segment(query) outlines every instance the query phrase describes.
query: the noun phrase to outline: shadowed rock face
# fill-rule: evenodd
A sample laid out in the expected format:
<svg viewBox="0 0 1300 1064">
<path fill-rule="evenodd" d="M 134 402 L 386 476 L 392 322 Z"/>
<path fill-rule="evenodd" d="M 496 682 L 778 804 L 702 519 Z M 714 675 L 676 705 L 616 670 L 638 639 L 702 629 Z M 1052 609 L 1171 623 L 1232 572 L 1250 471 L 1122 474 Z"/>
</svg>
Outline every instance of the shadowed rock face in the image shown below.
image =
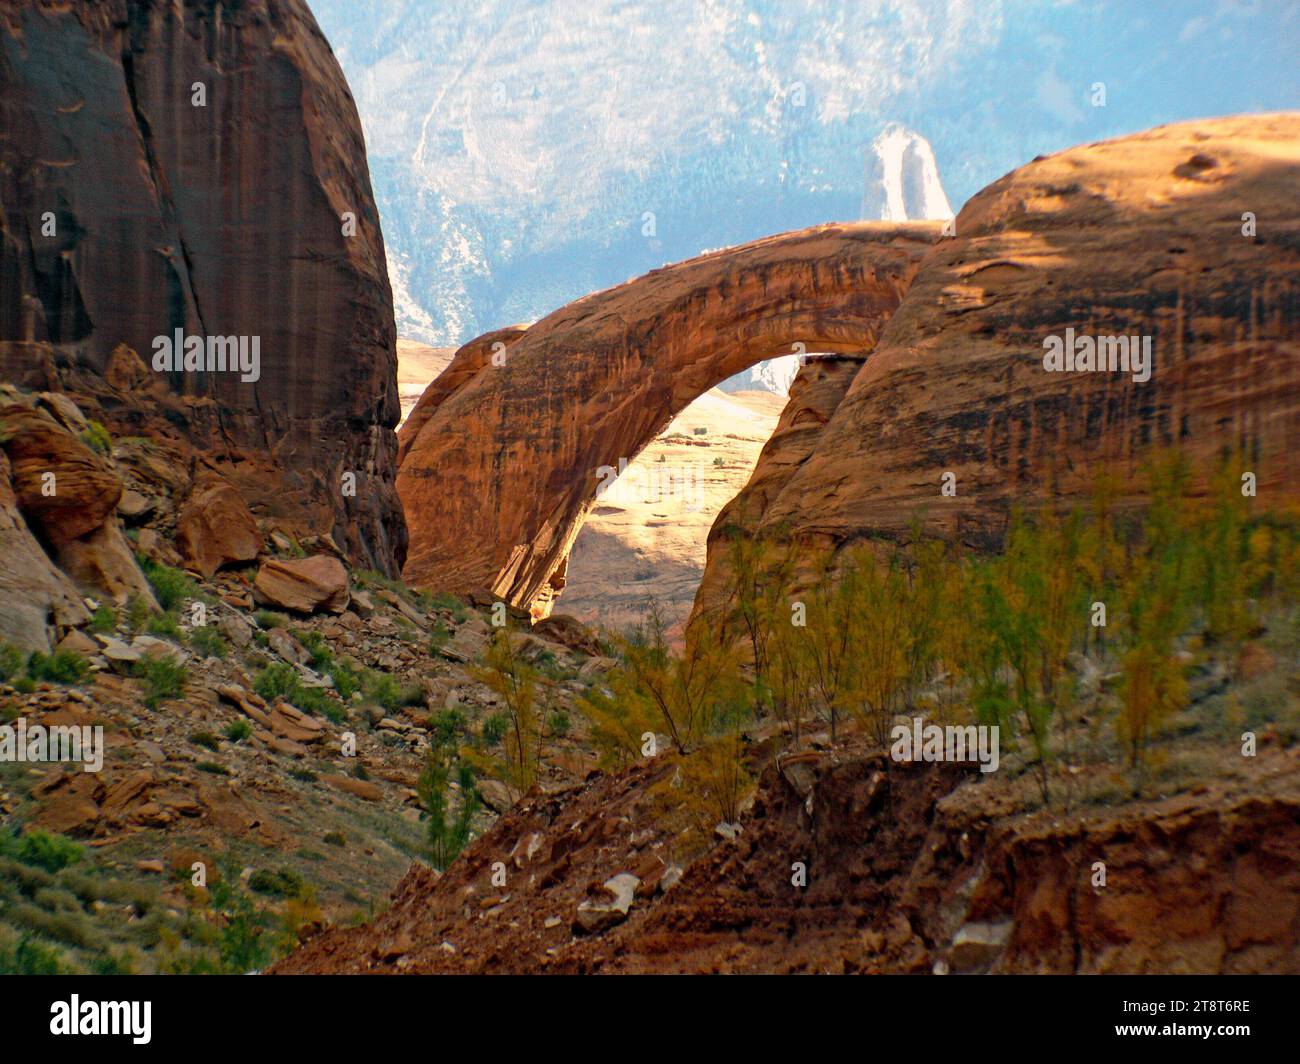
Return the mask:
<svg viewBox="0 0 1300 1064">
<path fill-rule="evenodd" d="M 482 370 L 491 365 L 494 355 L 500 361 L 511 345 L 523 335 L 527 327 L 523 325 L 514 325 L 492 331 L 474 339 L 457 349 L 450 363 L 425 389 L 410 416 L 398 431 L 398 447 L 397 460 L 400 466 L 422 428 L 448 398 L 469 384 Z"/>
<path fill-rule="evenodd" d="M 231 478 L 259 514 L 287 517 L 345 543 L 353 559 L 395 572 L 404 558 L 407 535 L 393 484 L 398 412 L 394 325 L 379 222 L 372 198 L 361 129 L 342 73 L 305 4 L 297 0 L 255 0 L 242 4 L 24 3 L 0 2 L 0 377 L 96 398 L 114 432 L 151 430 L 165 424 Z M 151 364 L 155 339 L 179 329 L 186 335 L 259 338 L 261 376 L 251 383 L 230 372 L 148 372 L 176 402 L 161 403 L 150 385 L 105 399 L 101 394 L 114 347 L 123 343 Z M 355 497 L 340 491 L 344 472 L 356 474 Z M 355 234 L 343 234 L 349 212 L 355 218 Z M 207 105 L 194 106 L 199 85 Z"/>
<path fill-rule="evenodd" d="M 940 236 L 940 223 L 858 223 L 829 225 L 777 236 L 674 265 L 568 305 L 532 326 L 508 347 L 505 367 L 487 366 L 437 405 L 412 442 L 399 471 L 398 486 L 413 534 L 405 575 L 412 584 L 466 591 L 486 586 L 519 607 L 547 598 L 550 579 L 559 572 L 600 482 L 599 470 L 633 458 L 681 409 L 709 388 L 742 369 L 804 343 L 804 351 L 867 351 L 901 300 L 922 256 Z"/>
<path fill-rule="evenodd" d="M 709 533 L 707 560 L 691 616 L 691 624 L 701 617 L 714 618 L 726 605 L 731 573 L 728 545 L 730 535 L 750 533 L 759 526 L 765 513 L 803 464 L 815 453 L 824 430 L 863 365 L 863 357 L 829 355 L 810 359 L 802 366 L 791 385 L 788 400 L 771 437 L 765 445 L 746 485 L 720 512 Z"/>
<path fill-rule="evenodd" d="M 1243 469 L 1255 472 L 1263 506 L 1294 499 L 1300 484 L 1293 467 L 1300 431 L 1300 114 L 1198 120 L 1068 150 L 1016 170 L 972 198 L 957 219 L 957 236 L 936 246 L 807 458 L 774 496 L 765 487 L 758 520 L 744 507 L 750 530 L 787 528 L 803 542 L 823 544 L 905 533 L 914 517 L 923 513 L 928 531 L 980 547 L 999 540 L 1010 506 L 1081 495 L 1098 469 L 1127 478 L 1155 448 L 1176 446 L 1204 473 L 1225 453 L 1239 452 Z M 1046 372 L 1043 339 L 1070 327 L 1078 334 L 1151 336 L 1155 367 L 1145 384 L 1122 372 Z M 957 473 L 957 497 L 940 497 L 943 472 Z M 1257 233 L 1243 236 L 1244 212 L 1253 212 Z M 750 486 L 766 484 L 765 455 Z"/>
</svg>

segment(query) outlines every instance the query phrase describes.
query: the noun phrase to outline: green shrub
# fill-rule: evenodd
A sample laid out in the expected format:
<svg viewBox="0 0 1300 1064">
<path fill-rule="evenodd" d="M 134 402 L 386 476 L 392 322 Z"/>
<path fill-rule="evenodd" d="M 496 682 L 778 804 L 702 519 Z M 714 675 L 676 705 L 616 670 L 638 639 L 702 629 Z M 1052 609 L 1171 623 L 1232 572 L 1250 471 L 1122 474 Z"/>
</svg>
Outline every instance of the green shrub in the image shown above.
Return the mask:
<svg viewBox="0 0 1300 1064">
<path fill-rule="evenodd" d="M 333 681 L 336 693 L 345 701 L 350 700 L 353 694 L 361 689 L 362 678 L 359 672 L 346 663 L 342 662 L 333 662 L 329 669 L 329 674 Z"/>
<path fill-rule="evenodd" d="M 499 712 L 490 715 L 484 720 L 481 729 L 482 742 L 489 748 L 499 745 L 503 740 L 509 727 L 509 717 L 504 713 Z"/>
<path fill-rule="evenodd" d="M 424 699 L 424 691 L 421 684 L 401 685 L 391 674 L 372 672 L 366 676 L 365 691 L 366 698 L 390 712 L 394 711 L 403 706 L 420 705 Z"/>
<path fill-rule="evenodd" d="M 206 748 L 214 752 L 218 751 L 220 747 L 220 740 L 216 735 L 208 731 L 198 731 L 188 736 L 191 742 Z"/>
<path fill-rule="evenodd" d="M 88 629 L 93 633 L 107 633 L 115 630 L 118 622 L 117 611 L 111 606 L 104 602 L 95 611 L 88 625 Z"/>
<path fill-rule="evenodd" d="M 157 709 L 162 702 L 182 697 L 188 677 L 188 671 L 185 665 L 172 656 L 163 657 L 145 657 L 135 665 L 134 674 L 145 683 L 145 704 L 152 709 Z"/>
<path fill-rule="evenodd" d="M 34 680 L 68 684 L 75 684 L 83 681 L 89 671 L 89 664 L 82 656 L 72 650 L 55 650 L 50 656 L 34 651 L 28 660 L 27 673 Z"/>
<path fill-rule="evenodd" d="M 318 781 L 318 775 L 313 771 L 304 767 L 295 767 L 290 770 L 290 776 L 293 778 L 303 782 L 314 783 Z"/>
<path fill-rule="evenodd" d="M 139 563 L 154 593 L 155 598 L 164 612 L 170 612 L 178 607 L 187 599 L 204 597 L 195 581 L 182 571 L 153 561 L 144 557 Z"/>
<path fill-rule="evenodd" d="M 5 851 L 22 863 L 55 873 L 81 860 L 85 852 L 83 847 L 65 836 L 36 829 L 17 837 L 6 834 L 0 837 L 0 843 Z"/>
<path fill-rule="evenodd" d="M 11 682 L 21 677 L 25 670 L 26 658 L 22 651 L 9 644 L 0 644 L 0 682 Z"/>
<path fill-rule="evenodd" d="M 277 662 L 269 665 L 258 673 L 253 684 L 255 692 L 268 702 L 281 698 L 291 701 L 299 686 L 298 675 L 291 665 L 281 662 Z"/>
<path fill-rule="evenodd" d="M 458 745 L 459 738 L 467 733 L 467 719 L 460 709 L 452 707 L 433 712 L 429 719 L 431 745 L 452 748 Z"/>
<path fill-rule="evenodd" d="M 267 629 L 278 627 L 286 628 L 290 619 L 284 614 L 265 609 L 258 609 L 254 615 L 254 619 L 260 628 Z"/>
<path fill-rule="evenodd" d="M 179 642 L 184 642 L 184 636 L 175 613 L 170 612 L 149 617 L 145 624 L 145 631 L 149 634 L 169 638 Z"/>
<path fill-rule="evenodd" d="M 25 934 L 12 949 L 0 949 L 0 975 L 59 975 L 64 971 L 60 953 L 55 949 Z"/>
<path fill-rule="evenodd" d="M 103 424 L 95 420 L 89 420 L 87 428 L 81 432 L 79 437 L 82 443 L 100 455 L 107 456 L 112 452 L 112 441 L 111 436 Z"/>
<path fill-rule="evenodd" d="M 254 690 L 269 702 L 282 698 L 305 712 L 324 716 L 335 723 L 341 723 L 345 718 L 345 712 L 334 703 L 323 689 L 305 686 L 301 682 L 298 674 L 288 663 L 276 662 L 259 671 L 254 681 Z"/>
<path fill-rule="evenodd" d="M 248 721 L 241 718 L 228 723 L 222 732 L 229 741 L 236 743 L 251 737 L 253 731 L 252 727 Z"/>
<path fill-rule="evenodd" d="M 327 669 L 333 660 L 327 643 L 320 633 L 310 629 L 298 629 L 293 633 L 310 655 L 312 666 L 319 671 Z"/>
<path fill-rule="evenodd" d="M 389 711 L 394 710 L 400 705 L 401 693 L 401 686 L 395 678 L 386 673 L 372 673 L 367 677 L 364 694 L 367 699 Z"/>
<path fill-rule="evenodd" d="M 198 763 L 196 767 L 201 771 L 217 775 L 230 775 L 229 770 L 219 763 L 211 761 L 203 761 Z"/>
<path fill-rule="evenodd" d="M 547 721 L 547 726 L 551 735 L 555 737 L 563 737 L 567 735 L 571 728 L 571 722 L 567 713 L 557 710 L 551 714 Z"/>
<path fill-rule="evenodd" d="M 290 869 L 281 869 L 276 871 L 262 870 L 255 871 L 248 880 L 248 887 L 258 893 L 288 898 L 301 897 L 306 885 L 301 875 Z"/>
<path fill-rule="evenodd" d="M 227 643 L 216 627 L 210 625 L 195 628 L 191 631 L 189 641 L 191 647 L 198 652 L 208 657 L 224 660 L 227 652 Z"/>
<path fill-rule="evenodd" d="M 139 596 L 133 593 L 128 598 L 126 609 L 126 618 L 125 622 L 127 630 L 133 634 L 142 631 L 151 614 L 150 606 Z"/>
<path fill-rule="evenodd" d="M 457 623 L 463 623 L 469 616 L 469 611 L 464 602 L 455 595 L 443 592 L 427 596 L 431 608 L 449 610 Z"/>
</svg>

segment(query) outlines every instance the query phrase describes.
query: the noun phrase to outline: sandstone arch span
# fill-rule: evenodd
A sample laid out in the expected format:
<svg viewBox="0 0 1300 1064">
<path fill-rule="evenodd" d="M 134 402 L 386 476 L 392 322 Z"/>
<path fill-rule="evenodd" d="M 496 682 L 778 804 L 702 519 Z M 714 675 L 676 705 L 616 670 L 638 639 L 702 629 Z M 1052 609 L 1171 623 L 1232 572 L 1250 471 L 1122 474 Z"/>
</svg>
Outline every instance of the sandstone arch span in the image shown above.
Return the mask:
<svg viewBox="0 0 1300 1064">
<path fill-rule="evenodd" d="M 483 357 L 492 333 L 457 352 L 462 370 L 451 393 L 435 382 L 412 438 L 408 433 L 397 482 L 412 537 L 404 575 L 414 585 L 466 592 L 486 588 L 516 607 L 544 601 L 561 584 L 564 562 L 599 485 L 597 469 L 631 459 L 689 403 L 718 382 L 762 360 L 790 352 L 797 342 L 811 352 L 865 352 L 871 348 L 910 285 L 923 255 L 941 238 L 941 222 L 830 224 L 775 236 L 669 266 L 565 306 L 510 338 L 504 367 Z"/>
</svg>

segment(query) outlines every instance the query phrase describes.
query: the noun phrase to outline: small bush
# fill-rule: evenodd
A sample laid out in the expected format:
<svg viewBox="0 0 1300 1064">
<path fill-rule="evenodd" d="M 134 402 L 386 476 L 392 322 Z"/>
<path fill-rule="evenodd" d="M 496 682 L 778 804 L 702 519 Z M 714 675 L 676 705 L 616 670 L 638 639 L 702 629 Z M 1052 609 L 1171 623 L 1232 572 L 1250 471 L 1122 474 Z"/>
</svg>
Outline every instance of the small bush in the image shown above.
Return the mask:
<svg viewBox="0 0 1300 1064">
<path fill-rule="evenodd" d="M 65 836 L 37 829 L 16 838 L 9 835 L 0 837 L 4 850 L 23 863 L 55 873 L 82 859 L 85 851 L 83 847 Z"/>
<path fill-rule="evenodd" d="M 133 634 L 137 633 L 143 630 L 151 614 L 150 607 L 142 598 L 133 593 L 128 597 L 125 622 L 127 630 Z"/>
<path fill-rule="evenodd" d="M 203 626 L 191 630 L 189 642 L 192 648 L 205 656 L 224 660 L 227 652 L 227 644 L 224 638 L 215 626 Z"/>
<path fill-rule="evenodd" d="M 260 671 L 254 681 L 254 690 L 269 702 L 282 698 L 305 712 L 324 716 L 335 723 L 341 723 L 345 718 L 345 712 L 334 703 L 323 689 L 304 686 L 294 668 L 286 663 L 276 662 Z"/>
<path fill-rule="evenodd" d="M 346 846 L 346 839 L 344 835 L 338 832 L 329 832 L 324 835 L 323 840 L 326 844 L 332 845 L 338 847 L 342 847 Z"/>
<path fill-rule="evenodd" d="M 290 869 L 282 869 L 277 871 L 261 870 L 255 871 L 248 880 L 249 888 L 255 892 L 279 897 L 294 898 L 301 896 L 305 887 L 304 879 L 296 872 Z"/>
<path fill-rule="evenodd" d="M 88 629 L 93 633 L 107 633 L 115 630 L 118 622 L 117 611 L 111 606 L 104 602 L 95 611 L 88 625 Z"/>
<path fill-rule="evenodd" d="M 188 736 L 191 742 L 215 752 L 219 750 L 220 744 L 219 738 L 211 732 L 207 731 L 198 731 Z"/>
<path fill-rule="evenodd" d="M 169 638 L 178 642 L 184 642 L 184 636 L 175 613 L 170 612 L 150 617 L 145 624 L 145 631 L 149 634 Z"/>
<path fill-rule="evenodd" d="M 11 682 L 19 678 L 24 674 L 26 661 L 23 652 L 16 647 L 4 643 L 0 648 L 0 682 Z"/>
<path fill-rule="evenodd" d="M 230 722 L 222 731 L 229 742 L 238 743 L 252 736 L 253 729 L 249 722 L 241 718 Z"/>
<path fill-rule="evenodd" d="M 46 655 L 36 651 L 28 659 L 27 674 L 34 680 L 76 685 L 84 680 L 89 671 L 89 664 L 80 654 L 70 650 L 55 650 L 52 654 Z"/>
<path fill-rule="evenodd" d="M 56 949 L 24 935 L 12 949 L 0 949 L 0 975 L 58 975 L 63 973 L 61 955 Z"/>
<path fill-rule="evenodd" d="M 187 667 L 172 656 L 154 658 L 146 657 L 136 664 L 134 674 L 145 683 L 145 704 L 151 709 L 157 709 L 162 702 L 182 696 L 188 677 Z"/>
<path fill-rule="evenodd" d="M 503 713 L 495 713 L 488 716 L 483 722 L 481 729 L 481 736 L 484 744 L 489 748 L 497 746 L 503 741 L 509 726 L 509 717 Z"/>
<path fill-rule="evenodd" d="M 463 712 L 457 708 L 448 708 L 431 713 L 429 720 L 431 744 L 438 747 L 455 747 L 460 736 L 467 734 L 467 721 Z"/>
<path fill-rule="evenodd" d="M 452 594 L 445 592 L 439 592 L 435 594 L 430 594 L 428 598 L 430 609 L 451 611 L 451 617 L 459 624 L 469 618 L 469 610 L 467 606 Z"/>
<path fill-rule="evenodd" d="M 177 608 L 187 599 L 202 597 L 199 587 L 192 578 L 182 571 L 145 558 L 140 560 L 142 569 L 149 582 L 158 603 L 164 612 L 169 612 Z"/>
<path fill-rule="evenodd" d="M 203 761 L 198 763 L 196 767 L 201 771 L 217 775 L 230 775 L 229 770 L 219 763 L 211 761 Z"/>
<path fill-rule="evenodd" d="M 350 700 L 353 694 L 360 690 L 362 678 L 358 672 L 346 663 L 340 662 L 334 662 L 329 669 L 329 674 L 333 681 L 336 693 L 344 700 Z"/>
<path fill-rule="evenodd" d="M 295 779 L 303 782 L 314 783 L 318 781 L 318 775 L 313 771 L 307 768 L 301 767 L 296 767 L 290 770 L 290 776 Z"/>
<path fill-rule="evenodd" d="M 253 687 L 256 693 L 269 703 L 281 697 L 292 702 L 292 695 L 297 691 L 299 684 L 298 675 L 288 663 L 276 662 L 261 670 L 254 679 Z"/>
<path fill-rule="evenodd" d="M 265 609 L 258 609 L 254 615 L 254 619 L 260 628 L 267 629 L 279 627 L 284 628 L 288 626 L 289 620 L 287 616 L 281 613 Z"/>
<path fill-rule="evenodd" d="M 421 684 L 402 685 L 390 674 L 373 672 L 368 675 L 364 693 L 368 699 L 391 713 L 403 706 L 420 705 L 424 699 L 424 691 Z"/>
<path fill-rule="evenodd" d="M 555 737 L 563 737 L 567 735 L 571 728 L 571 722 L 567 713 L 557 710 L 550 715 L 547 722 L 547 726 L 551 735 Z"/>
<path fill-rule="evenodd" d="M 332 656 L 324 637 L 318 632 L 308 629 L 299 629 L 294 632 L 299 641 L 311 656 L 311 665 L 319 671 L 328 669 L 332 661 Z"/>
<path fill-rule="evenodd" d="M 79 437 L 82 443 L 98 454 L 106 456 L 112 452 L 112 442 L 111 435 L 103 424 L 95 420 L 89 420 L 87 428 L 81 432 Z"/>
</svg>

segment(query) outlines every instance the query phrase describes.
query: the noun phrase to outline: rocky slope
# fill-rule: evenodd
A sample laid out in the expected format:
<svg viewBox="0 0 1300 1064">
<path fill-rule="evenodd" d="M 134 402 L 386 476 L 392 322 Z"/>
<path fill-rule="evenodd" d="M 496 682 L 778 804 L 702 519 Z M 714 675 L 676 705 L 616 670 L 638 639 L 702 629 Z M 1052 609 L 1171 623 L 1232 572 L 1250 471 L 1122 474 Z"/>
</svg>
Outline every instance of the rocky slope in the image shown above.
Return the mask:
<svg viewBox="0 0 1300 1064">
<path fill-rule="evenodd" d="M 562 793 L 524 798 L 442 876 L 417 866 L 400 883 L 389 910 L 362 929 L 336 929 L 314 940 L 277 966 L 277 972 L 474 973 L 1005 973 L 1300 972 L 1300 792 L 1296 789 L 1297 750 L 1275 751 L 1244 776 L 1225 765 L 1225 778 L 1195 792 L 1077 811 L 1029 812 L 1012 784 L 951 765 L 899 765 L 853 741 L 827 748 L 823 737 L 817 750 L 765 766 L 755 799 L 737 827 L 696 855 L 684 853 L 649 796 L 660 772 L 651 760 L 616 776 L 600 775 Z M 1189 875 L 1178 854 L 1203 853 L 1205 874 Z M 1098 861 L 1107 866 L 1104 886 L 1095 879 Z"/>
<path fill-rule="evenodd" d="M 400 465 L 398 486 L 414 537 L 404 576 L 414 585 L 469 590 L 487 586 L 511 604 L 547 609 L 570 548 L 598 486 L 602 467 L 618 469 L 620 458 L 631 460 L 692 399 L 737 371 L 802 342 L 807 351 L 868 351 L 904 294 L 921 256 L 939 237 L 940 223 L 828 225 L 767 239 L 665 268 L 564 307 L 531 327 L 510 346 L 499 368 L 490 364 L 438 405 L 416 434 Z"/>
<path fill-rule="evenodd" d="M 436 714 L 457 724 L 459 739 L 492 750 L 490 719 L 501 703 L 472 669 L 493 631 L 485 614 L 450 596 L 419 595 L 375 572 L 349 572 L 328 536 L 294 541 L 275 520 L 254 517 L 233 483 L 202 470 L 191 487 L 165 441 L 138 439 L 102 445 L 67 395 L 0 388 L 0 590 L 0 725 L 104 728 L 102 767 L 0 759 L 0 970 L 10 970 L 18 944 L 33 939 L 60 970 L 177 971 L 246 970 L 323 925 L 368 916 L 427 847 L 418 790 Z M 561 711 L 610 663 L 580 626 L 556 619 L 515 636 L 522 659 L 536 664 Z M 591 769 L 594 760 L 568 733 L 568 717 L 551 715 L 541 782 L 548 788 L 569 786 Z M 231 952 L 231 890 L 258 913 L 247 952 Z M 503 784 L 484 778 L 475 830 L 485 829 L 511 801 Z M 52 864 L 39 848 L 51 835 L 62 856 Z M 54 473 L 59 493 L 42 495 L 42 471 Z M 196 861 L 204 866 L 207 885 L 191 881 Z"/>
<path fill-rule="evenodd" d="M 393 484 L 398 413 L 392 307 L 380 229 L 355 104 L 329 46 L 302 0 L 258 0 L 248 4 L 7 3 L 0 11 L 0 377 L 38 389 L 74 393 L 87 414 L 120 435 L 168 436 L 239 484 L 255 511 L 293 522 L 300 533 L 331 533 L 357 561 L 395 572 L 405 556 L 406 532 Z M 175 335 L 257 339 L 261 361 L 253 373 L 152 370 L 155 338 Z M 114 354 L 121 344 L 144 356 L 145 365 L 125 369 Z M 357 480 L 356 492 L 342 488 L 346 472 Z"/>
</svg>

